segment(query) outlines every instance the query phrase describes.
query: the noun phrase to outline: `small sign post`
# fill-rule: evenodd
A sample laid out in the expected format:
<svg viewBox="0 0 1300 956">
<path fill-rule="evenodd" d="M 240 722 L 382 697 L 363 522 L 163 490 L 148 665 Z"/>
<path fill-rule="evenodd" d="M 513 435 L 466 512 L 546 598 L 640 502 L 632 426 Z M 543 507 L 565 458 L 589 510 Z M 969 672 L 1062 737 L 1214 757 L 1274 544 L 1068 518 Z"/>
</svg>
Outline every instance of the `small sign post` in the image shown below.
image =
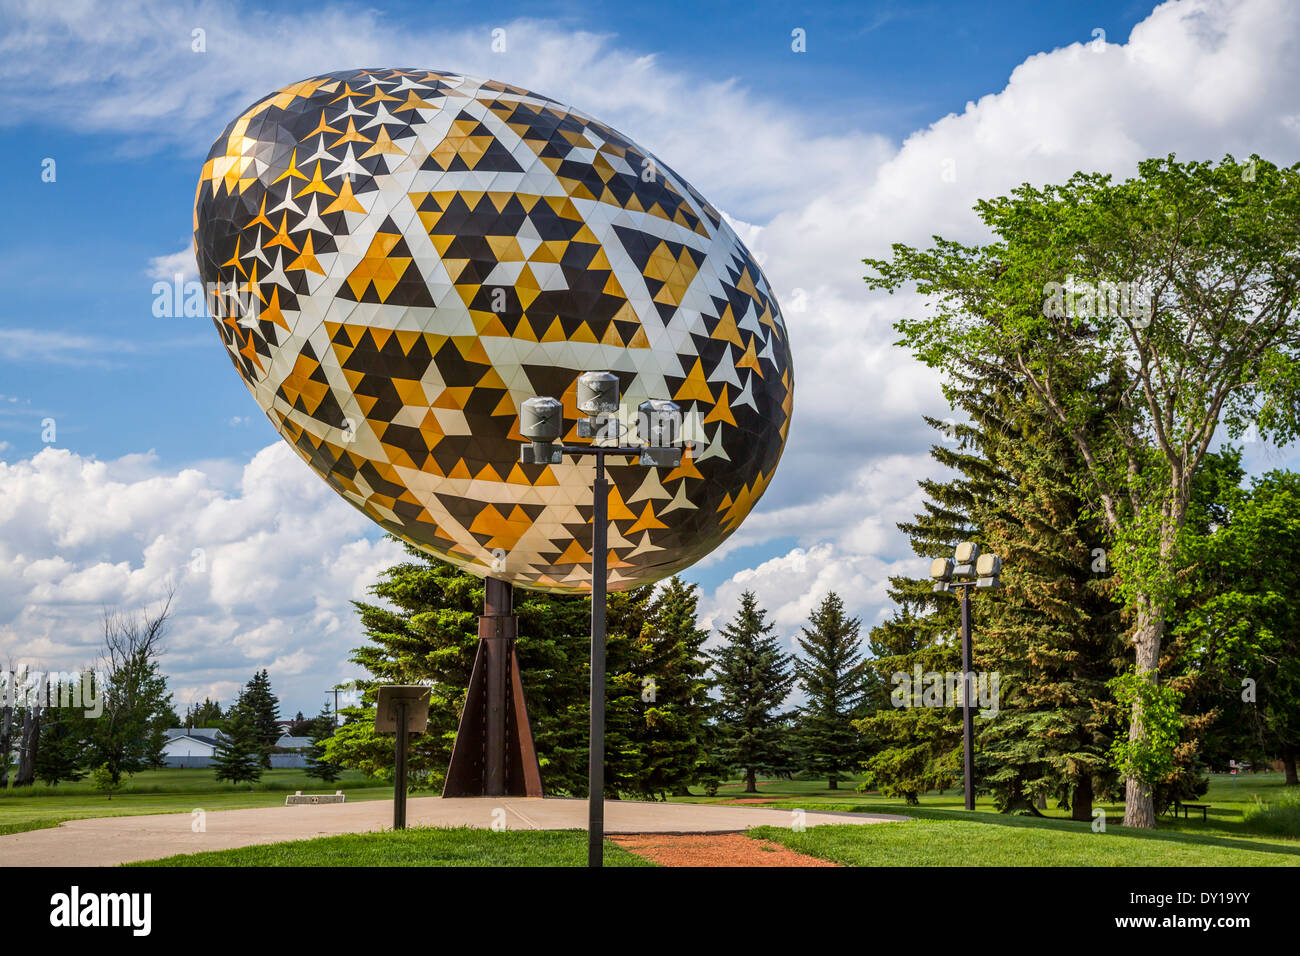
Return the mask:
<svg viewBox="0 0 1300 956">
<path fill-rule="evenodd" d="M 394 830 L 406 829 L 406 782 L 408 739 L 409 733 L 423 733 L 427 728 L 430 687 L 421 685 L 387 685 L 379 688 L 375 725 L 376 733 L 396 733 L 395 760 Z"/>
</svg>

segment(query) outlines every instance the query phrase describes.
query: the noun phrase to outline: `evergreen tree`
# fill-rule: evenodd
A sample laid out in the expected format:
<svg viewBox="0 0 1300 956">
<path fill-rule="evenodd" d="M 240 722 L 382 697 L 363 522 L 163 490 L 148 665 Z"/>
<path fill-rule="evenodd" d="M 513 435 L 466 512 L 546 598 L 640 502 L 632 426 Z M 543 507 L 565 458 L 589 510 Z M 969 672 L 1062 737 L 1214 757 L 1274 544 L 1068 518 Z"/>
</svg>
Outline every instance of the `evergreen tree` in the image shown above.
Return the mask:
<svg viewBox="0 0 1300 956">
<path fill-rule="evenodd" d="M 48 710 L 40 728 L 40 738 L 34 762 L 35 778 L 55 787 L 61 781 L 77 781 L 85 775 L 81 768 L 83 744 L 77 733 L 77 723 L 64 718 L 62 710 L 56 707 Z"/>
<path fill-rule="evenodd" d="M 312 742 L 308 750 L 306 761 L 306 775 L 330 784 L 335 781 L 342 775 L 342 767 L 329 761 L 326 754 L 326 744 L 335 727 L 333 715 L 327 705 L 313 721 L 304 721 L 298 714 L 298 724 L 311 730 Z"/>
<path fill-rule="evenodd" d="M 606 645 L 606 749 L 605 780 L 607 797 L 616 798 L 622 793 L 640 796 L 651 796 L 647 793 L 640 731 L 643 724 L 642 683 L 643 673 L 637 653 L 637 644 L 649 618 L 652 586 L 647 585 L 620 592 L 612 592 L 607 596 Z M 589 699 L 574 702 L 571 714 L 575 724 L 586 730 Z"/>
<path fill-rule="evenodd" d="M 644 610 L 638 620 L 620 621 L 620 632 L 630 635 L 626 650 L 627 667 L 611 679 L 611 712 L 618 714 L 618 742 L 628 756 L 625 790 L 636 795 L 657 798 L 689 792 L 689 784 L 699 781 L 707 761 L 705 726 L 709 710 L 707 665 L 700 651 L 709 631 L 696 627 L 698 596 L 695 588 L 675 576 L 663 585 L 656 597 L 650 598 L 651 588 L 645 588 L 644 604 L 636 591 L 628 592 Z"/>
<path fill-rule="evenodd" d="M 329 761 L 383 777 L 392 773 L 392 737 L 374 733 L 373 714 L 378 685 L 427 681 L 432 685 L 427 733 L 410 737 L 409 762 L 411 778 L 433 787 L 441 785 L 448 765 L 478 643 L 477 622 L 483 606 L 483 580 L 406 545 L 407 561 L 386 570 L 371 591 L 384 605 L 355 602 L 369 643 L 354 650 L 351 660 L 367 669 L 371 677 L 356 684 L 362 692 L 361 705 L 343 711 L 345 722 L 325 744 Z M 583 598 L 520 590 L 515 592 L 515 612 L 520 621 L 516 649 L 543 780 L 548 793 L 585 794 L 588 657 L 590 602 Z"/>
<path fill-rule="evenodd" d="M 911 693 L 914 675 L 960 671 L 960 647 L 953 639 L 959 625 L 957 603 L 934 593 L 929 579 L 891 576 L 886 593 L 898 607 L 891 618 L 874 627 L 868 636 L 869 668 L 875 678 L 866 683 L 878 693 L 888 687 L 889 707 L 874 703 L 875 709 L 853 724 L 870 742 L 870 755 L 863 765 L 864 779 L 861 789 L 876 789 L 885 796 L 901 798 L 914 805 L 922 792 L 949 787 L 960 775 L 961 717 L 950 708 L 922 706 L 924 699 Z M 969 536 L 971 491 L 963 482 L 924 479 L 918 483 L 925 494 L 922 514 L 897 526 L 909 537 L 913 551 L 924 558 L 951 557 L 953 544 Z M 927 423 L 944 434 L 953 445 L 932 445 L 931 454 L 939 463 L 958 472 L 978 461 L 963 448 L 975 436 L 972 427 L 926 418 Z"/>
<path fill-rule="evenodd" d="M 264 755 L 263 738 L 252 713 L 237 703 L 228 714 L 225 728 L 217 744 L 213 767 L 217 781 L 227 780 L 234 784 L 259 780 L 263 770 L 262 759 Z"/>
<path fill-rule="evenodd" d="M 245 687 L 236 706 L 244 711 L 256 729 L 257 739 L 261 754 L 260 760 L 263 768 L 270 768 L 270 753 L 283 732 L 279 722 L 279 704 L 273 693 L 267 670 L 263 669 L 255 673 Z"/>
<path fill-rule="evenodd" d="M 846 616 L 843 603 L 835 592 L 830 592 L 810 618 L 811 628 L 805 628 L 797 642 L 805 656 L 795 658 L 793 664 L 799 686 L 806 695 L 806 701 L 799 709 L 798 729 L 802 763 L 807 770 L 828 776 L 828 789 L 838 789 L 839 776 L 853 767 L 862 752 L 860 735 L 850 722 L 862 705 L 865 667 L 859 634 L 860 621 Z"/>
<path fill-rule="evenodd" d="M 748 793 L 757 793 L 756 777 L 759 772 L 787 773 L 792 759 L 785 716 L 781 710 L 794 682 L 790 655 L 783 652 L 753 592 L 742 593 L 740 608 L 734 620 L 720 631 L 724 643 L 711 654 L 720 700 L 718 704 L 719 757 L 724 764 L 737 768 L 743 773 Z"/>
<path fill-rule="evenodd" d="M 211 727 L 220 728 L 224 719 L 223 711 L 219 703 L 206 697 L 201 704 L 192 704 L 187 708 L 183 725 L 178 725 L 188 728 L 202 727 L 207 728 Z"/>
<path fill-rule="evenodd" d="M 1115 784 L 1108 753 L 1114 717 L 1106 682 L 1118 673 L 1123 647 L 1118 635 L 1121 624 L 1106 568 L 1104 543 L 1077 488 L 1071 448 L 1023 396 L 1010 395 L 1008 380 L 991 375 L 981 380 L 953 381 L 945 391 L 951 402 L 971 415 L 972 423 L 957 425 L 926 419 L 948 439 L 932 447 L 932 457 L 957 475 L 947 481 L 923 480 L 925 512 L 899 527 L 911 538 L 914 551 L 924 557 L 949 557 L 955 543 L 972 538 L 1004 558 L 1003 590 L 973 596 L 973 668 L 999 680 L 997 715 L 977 718 L 976 784 L 992 792 L 1000 810 L 1035 809 L 1051 794 L 1073 808 L 1076 819 L 1090 819 L 1093 792 Z M 959 604 L 951 594 L 935 594 L 928 579 L 893 578 L 889 595 L 901 606 L 897 616 L 871 632 L 872 669 L 896 682 L 895 705 L 858 724 L 881 745 L 865 766 L 869 784 L 912 802 L 923 791 L 952 785 L 961 775 L 961 722 L 956 700 L 935 709 L 906 694 L 918 673 L 960 673 Z"/>
<path fill-rule="evenodd" d="M 980 426 L 979 449 L 997 479 L 972 502 L 976 533 L 986 549 L 1004 557 L 1003 590 L 973 596 L 972 613 L 977 619 L 973 648 L 975 669 L 999 675 L 999 698 L 996 716 L 980 719 L 976 771 L 979 786 L 993 792 L 996 806 L 1003 811 L 1023 809 L 1035 815 L 1051 796 L 1072 810 L 1074 820 L 1091 821 L 1094 795 L 1113 794 L 1119 780 L 1108 758 L 1116 715 L 1107 684 L 1123 668 L 1122 620 L 1107 562 L 1104 534 L 1076 489 L 1077 454 L 1027 399 L 980 404 L 977 394 L 966 393 L 963 401 Z"/>
</svg>

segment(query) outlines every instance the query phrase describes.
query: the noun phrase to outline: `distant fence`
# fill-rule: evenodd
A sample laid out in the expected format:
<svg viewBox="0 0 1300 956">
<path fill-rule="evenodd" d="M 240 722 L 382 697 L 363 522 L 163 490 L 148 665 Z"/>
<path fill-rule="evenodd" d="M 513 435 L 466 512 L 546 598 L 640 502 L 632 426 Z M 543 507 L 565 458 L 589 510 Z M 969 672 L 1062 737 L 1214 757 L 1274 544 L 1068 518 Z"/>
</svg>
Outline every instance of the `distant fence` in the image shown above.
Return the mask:
<svg viewBox="0 0 1300 956">
<path fill-rule="evenodd" d="M 168 756 L 164 758 L 164 766 L 170 768 L 210 768 L 214 763 L 213 758 L 200 756 Z"/>
<path fill-rule="evenodd" d="M 184 768 L 188 769 L 205 768 L 211 768 L 215 763 L 214 758 L 203 756 L 166 756 L 164 760 L 164 766 L 170 768 Z M 298 769 L 307 767 L 306 757 L 301 754 L 270 754 L 271 769 Z"/>
</svg>

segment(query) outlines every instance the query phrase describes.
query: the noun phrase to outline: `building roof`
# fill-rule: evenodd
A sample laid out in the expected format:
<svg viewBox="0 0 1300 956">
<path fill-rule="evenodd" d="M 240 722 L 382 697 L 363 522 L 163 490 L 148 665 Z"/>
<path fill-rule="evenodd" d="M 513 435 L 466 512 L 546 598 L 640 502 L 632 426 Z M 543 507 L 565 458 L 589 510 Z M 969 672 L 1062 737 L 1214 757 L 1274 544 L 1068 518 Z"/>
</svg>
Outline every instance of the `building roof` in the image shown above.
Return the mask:
<svg viewBox="0 0 1300 956">
<path fill-rule="evenodd" d="M 312 738 L 299 736 L 291 736 L 286 734 L 281 736 L 276 742 L 275 746 L 279 748 L 290 749 L 302 749 L 309 748 L 313 743 Z"/>
<path fill-rule="evenodd" d="M 189 738 L 215 748 L 223 733 L 217 728 L 172 728 L 165 731 L 166 743 L 182 738 Z"/>
</svg>

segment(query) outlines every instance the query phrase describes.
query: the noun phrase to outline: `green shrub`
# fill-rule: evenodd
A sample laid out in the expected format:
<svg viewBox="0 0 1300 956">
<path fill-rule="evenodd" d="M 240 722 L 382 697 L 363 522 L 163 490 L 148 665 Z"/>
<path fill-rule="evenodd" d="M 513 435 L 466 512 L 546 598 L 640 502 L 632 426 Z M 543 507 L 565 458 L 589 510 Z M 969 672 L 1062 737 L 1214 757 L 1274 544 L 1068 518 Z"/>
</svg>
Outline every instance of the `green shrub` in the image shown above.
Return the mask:
<svg viewBox="0 0 1300 956">
<path fill-rule="evenodd" d="M 1243 817 L 1246 826 L 1253 831 L 1268 835 L 1300 838 L 1300 790 L 1286 792 L 1274 802 L 1265 804 L 1256 797 L 1254 805 L 1248 807 L 1244 810 Z"/>
</svg>

